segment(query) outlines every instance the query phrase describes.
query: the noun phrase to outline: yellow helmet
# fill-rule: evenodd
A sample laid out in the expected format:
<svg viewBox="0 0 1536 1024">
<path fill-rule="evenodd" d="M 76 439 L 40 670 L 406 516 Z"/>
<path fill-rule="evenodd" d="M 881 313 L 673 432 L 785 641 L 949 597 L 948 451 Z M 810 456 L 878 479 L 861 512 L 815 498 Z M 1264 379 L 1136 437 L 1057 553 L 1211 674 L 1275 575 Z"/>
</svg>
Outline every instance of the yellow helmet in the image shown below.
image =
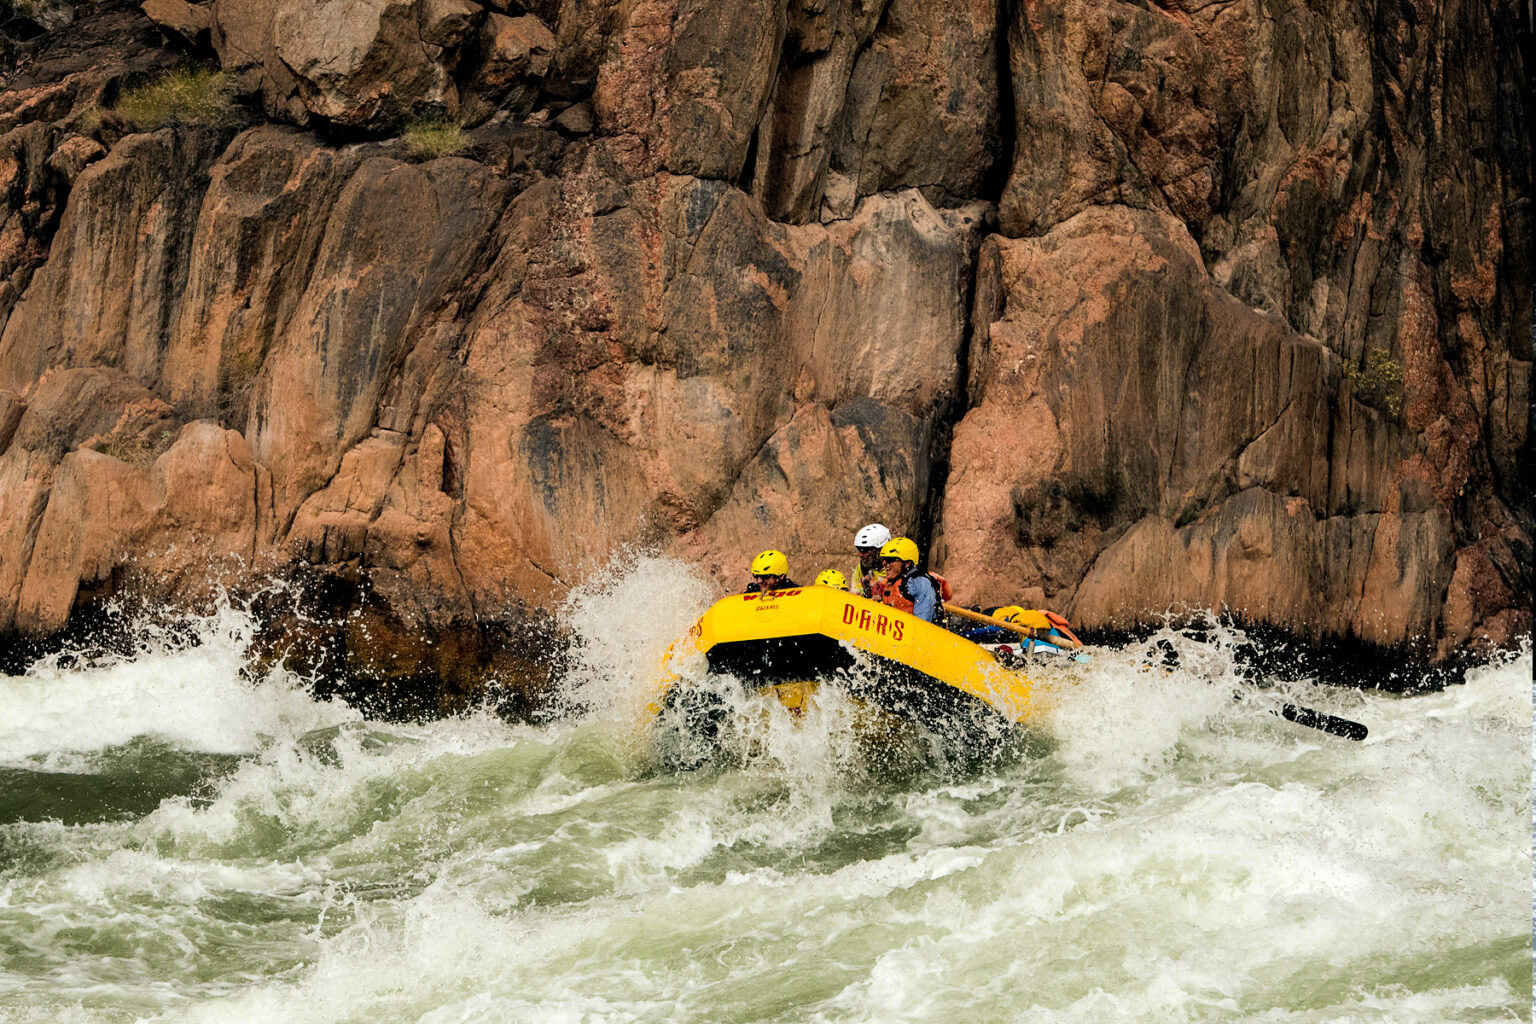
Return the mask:
<svg viewBox="0 0 1536 1024">
<path fill-rule="evenodd" d="M 920 558 L 919 550 L 915 542 L 906 537 L 897 537 L 885 543 L 880 550 L 881 559 L 897 558 L 916 564 Z"/>
<path fill-rule="evenodd" d="M 847 580 L 843 573 L 834 569 L 822 571 L 815 579 L 816 584 L 835 588 L 841 590 L 847 589 Z"/>
<path fill-rule="evenodd" d="M 756 556 L 751 563 L 751 575 L 756 576 L 788 576 L 788 557 L 778 550 L 769 549 L 763 551 Z"/>
<path fill-rule="evenodd" d="M 1015 605 L 1010 605 L 997 608 L 992 613 L 992 617 L 1002 621 L 1016 621 L 1024 614 L 1025 610 L 1021 606 Z"/>
</svg>

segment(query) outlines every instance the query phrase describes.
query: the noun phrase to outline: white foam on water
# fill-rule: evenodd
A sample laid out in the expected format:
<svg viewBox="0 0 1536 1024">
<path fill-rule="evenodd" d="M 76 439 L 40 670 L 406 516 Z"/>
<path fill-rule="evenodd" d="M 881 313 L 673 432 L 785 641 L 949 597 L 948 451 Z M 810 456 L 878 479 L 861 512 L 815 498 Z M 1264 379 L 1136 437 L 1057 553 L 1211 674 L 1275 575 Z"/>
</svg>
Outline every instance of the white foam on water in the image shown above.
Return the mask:
<svg viewBox="0 0 1536 1024">
<path fill-rule="evenodd" d="M 1525 945 L 1531 863 L 1525 834 L 1531 811 L 1523 752 L 1531 710 L 1521 699 L 1530 670 L 1529 655 L 1472 674 L 1467 685 L 1419 700 L 1369 698 L 1360 717 L 1388 720 L 1392 738 L 1373 748 L 1339 744 L 1310 758 L 1277 760 L 1260 767 L 1270 781 L 1244 781 L 1240 771 L 1194 781 L 1161 775 L 1131 805 L 1064 837 L 1040 836 L 988 866 L 986 895 L 975 893 L 963 928 L 947 904 L 930 923 L 949 931 L 882 954 L 869 978 L 847 988 L 818 1019 L 943 1019 L 976 1012 L 989 978 L 1006 977 L 993 1010 L 1003 1017 L 1009 991 L 1052 995 L 1018 1017 L 1031 1021 L 1256 1020 L 1416 1020 L 1515 1019 L 1509 1004 L 1522 1002 L 1505 978 L 1421 989 L 1376 981 L 1373 972 L 1392 962 L 1422 960 L 1425 974 L 1470 946 Z M 1336 994 L 1313 1011 L 1251 1010 L 1257 995 L 1303 994 L 1314 986 Z M 998 961 L 977 945 L 992 940 L 1019 952 Z M 959 980 L 952 1005 L 926 1005 Z M 1079 957 L 1100 965 L 1089 974 L 1070 970 Z M 1456 710 L 1454 725 L 1441 721 L 1440 709 Z M 1030 881 L 1016 893 L 1006 883 L 1017 877 Z M 905 994 L 892 1003 L 893 976 Z"/>
<path fill-rule="evenodd" d="M 542 1020 L 546 1005 L 553 1020 L 574 1008 L 613 1013 L 616 1001 L 561 987 L 558 963 L 580 953 L 585 943 L 602 936 L 606 923 L 598 914 L 537 918 L 532 924 L 489 914 L 472 899 L 432 886 L 413 900 L 397 922 L 381 923 L 365 910 L 354 924 L 326 943 L 312 970 L 296 985 L 268 986 L 175 1013 L 170 1019 L 214 1023 L 278 1020 L 300 1024 L 349 1020 L 409 1020 L 436 1019 L 459 1020 Z M 549 963 L 549 984 L 530 1001 L 519 994 L 518 964 Z M 515 1015 L 521 1005 L 536 1014 L 525 1018 Z"/>
<path fill-rule="evenodd" d="M 803 856 L 836 831 L 835 818 L 863 782 L 848 765 L 839 713 L 792 722 L 780 707 L 739 708 L 743 768 L 662 783 L 687 798 L 657 803 L 654 823 L 628 823 L 596 845 L 609 881 L 596 895 L 568 907 L 519 906 L 510 917 L 491 914 L 463 891 L 411 898 L 403 923 L 371 923 L 326 944 L 317 968 L 302 982 L 199 1007 L 192 1020 L 320 1020 L 757 1019 L 774 984 L 798 987 L 808 1020 L 962 1020 L 974 1015 L 1029 1020 L 1449 1020 L 1500 1015 L 1514 997 L 1504 977 L 1416 988 L 1372 980 L 1371 969 L 1412 953 L 1429 962 L 1522 933 L 1529 903 L 1526 770 L 1507 755 L 1525 749 L 1530 707 L 1521 705 L 1529 655 L 1471 675 L 1466 685 L 1423 698 L 1359 697 L 1355 715 L 1383 728 L 1371 745 L 1313 736 L 1231 697 L 1232 675 L 1208 668 L 1147 673 L 1134 664 L 1102 663 L 1059 702 L 1055 781 L 1039 782 L 1028 770 L 895 796 L 911 835 L 900 852 L 860 859 L 825 874 L 804 871 Z M 683 883 L 688 873 L 741 846 L 776 850 L 765 865 Z M 1313 1008 L 1264 1006 L 1316 982 Z M 1231 747 L 1239 756 L 1213 765 L 1211 754 Z M 1307 691 L 1312 705 L 1331 702 L 1326 691 Z M 1034 804 L 1046 793 L 1058 803 L 1046 813 Z M 1067 724 L 1096 732 L 1080 740 Z"/>
<path fill-rule="evenodd" d="M 1235 701 L 1234 635 L 1177 636 L 1179 667 L 1145 671 L 1146 649 L 1100 655 L 1077 679 L 1052 689 L 1047 753 L 972 777 L 918 774 L 894 780 L 859 755 L 857 708 L 833 687 L 799 720 L 774 702 L 734 704 L 732 762 L 697 773 L 659 774 L 627 746 L 662 651 L 710 599 L 707 588 L 671 562 L 641 559 L 568 605 L 566 619 L 584 638 L 571 685 L 588 716 L 552 726 L 511 726 L 485 714 L 416 725 L 370 725 L 271 676 L 242 682 L 239 646 L 150 651 L 128 663 L 60 671 L 58 682 L 123 679 L 136 735 L 174 736 L 189 749 L 235 749 L 249 756 L 206 794 L 172 799 L 134 820 L 68 827 L 53 822 L 0 827 L 1 849 L 17 866 L 0 868 L 0 934 L 20 937 L 51 973 L 25 976 L 0 965 L 0 1015 L 22 1019 L 349 1022 L 878 1020 L 1165 1021 L 1439 1021 L 1509 1019 L 1528 1008 L 1531 986 L 1507 965 L 1530 936 L 1530 652 L 1471 673 L 1464 685 L 1409 699 L 1311 686 Z M 213 705 L 247 691 L 288 709 L 251 727 L 225 721 L 205 729 L 153 704 L 154 671 Z M 1265 701 L 1287 696 L 1370 724 L 1371 740 L 1359 745 L 1303 729 L 1269 714 Z M 71 734 L 34 716 L 32 751 L 73 750 Z M 685 597 L 647 626 L 660 584 Z M 124 955 L 80 944 L 99 934 L 122 936 Z M 228 904 L 259 900 L 266 916 L 241 918 Z M 8 991 L 45 1004 L 35 1013 Z"/>
<path fill-rule="evenodd" d="M 192 904 L 218 892 L 293 892 L 315 886 L 323 881 L 318 872 L 300 862 L 256 864 L 170 858 L 142 849 L 117 849 L 101 859 L 87 861 L 65 870 L 57 879 L 60 893 L 82 903 L 98 903 L 112 897 L 133 893 L 153 896 L 173 904 Z"/>
<path fill-rule="evenodd" d="M 642 551 L 624 551 L 615 556 L 611 563 L 569 592 L 558 618 L 571 635 L 571 665 L 562 682 L 566 702 L 588 714 L 625 722 L 642 721 L 647 706 L 655 697 L 665 655 L 719 595 L 715 584 L 700 574 L 696 568 L 678 560 Z"/>
<path fill-rule="evenodd" d="M 344 705 L 316 702 L 300 679 L 276 667 L 262 672 L 258 683 L 247 679 L 250 647 L 255 628 L 251 615 L 223 600 L 210 615 L 183 620 L 191 636 L 153 636 L 131 657 L 105 657 L 92 664 L 65 666 L 59 655 L 41 660 L 20 676 L 0 676 L 0 764 L 36 768 L 38 758 L 52 758 L 48 765 L 66 767 L 79 763 L 60 755 L 100 751 L 145 736 L 156 737 L 185 750 L 212 753 L 246 754 L 257 751 L 274 736 L 289 736 L 339 722 L 359 720 L 361 715 Z"/>
<path fill-rule="evenodd" d="M 434 802 L 441 785 L 459 783 L 460 765 L 487 755 L 528 746 L 552 754 L 565 730 L 510 725 L 485 711 L 426 724 L 392 724 L 382 727 L 352 723 L 324 737 L 317 747 L 302 736 L 268 746 L 221 781 L 212 798 L 167 800 L 136 826 L 147 841 L 218 855 L 228 845 L 240 850 L 253 843 L 274 853 L 332 848 L 331 843 L 365 844 L 381 823 L 417 816 L 426 830 L 441 810 Z M 494 761 L 482 771 L 494 771 Z"/>
<path fill-rule="evenodd" d="M 1075 665 L 1062 679 L 1042 671 L 1038 698 L 1048 708 L 1045 727 L 1059 745 L 1055 753 L 1072 780 L 1090 792 L 1102 794 L 1164 774 L 1179 750 L 1181 739 L 1233 714 L 1233 692 L 1241 686 L 1234 649 L 1242 634 L 1208 622 L 1203 640 L 1194 640 L 1188 632 L 1165 628 L 1146 642 L 1118 650 L 1098 650 L 1087 672 Z M 1164 667 L 1164 654 L 1169 650 L 1178 653 L 1177 667 Z"/>
</svg>

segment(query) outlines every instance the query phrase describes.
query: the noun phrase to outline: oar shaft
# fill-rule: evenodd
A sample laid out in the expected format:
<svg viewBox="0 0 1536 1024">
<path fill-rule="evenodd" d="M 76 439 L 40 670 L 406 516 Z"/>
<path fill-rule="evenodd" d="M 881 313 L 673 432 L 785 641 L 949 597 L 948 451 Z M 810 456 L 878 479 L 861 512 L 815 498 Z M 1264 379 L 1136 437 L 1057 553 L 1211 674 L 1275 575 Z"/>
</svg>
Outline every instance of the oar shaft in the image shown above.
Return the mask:
<svg viewBox="0 0 1536 1024">
<path fill-rule="evenodd" d="M 1364 724 L 1330 715 L 1314 709 L 1299 706 L 1289 703 L 1283 703 L 1277 712 L 1280 716 L 1293 723 L 1334 735 L 1357 741 L 1364 740 L 1368 734 L 1368 729 Z"/>
<path fill-rule="evenodd" d="M 1270 706 L 1267 710 L 1272 714 L 1304 727 L 1315 729 L 1329 734 L 1356 741 L 1362 741 L 1369 735 L 1368 727 L 1361 723 L 1328 714 L 1318 710 L 1283 701 L 1279 706 Z M 1244 700 L 1244 693 L 1234 691 L 1233 698 L 1239 701 Z"/>
</svg>

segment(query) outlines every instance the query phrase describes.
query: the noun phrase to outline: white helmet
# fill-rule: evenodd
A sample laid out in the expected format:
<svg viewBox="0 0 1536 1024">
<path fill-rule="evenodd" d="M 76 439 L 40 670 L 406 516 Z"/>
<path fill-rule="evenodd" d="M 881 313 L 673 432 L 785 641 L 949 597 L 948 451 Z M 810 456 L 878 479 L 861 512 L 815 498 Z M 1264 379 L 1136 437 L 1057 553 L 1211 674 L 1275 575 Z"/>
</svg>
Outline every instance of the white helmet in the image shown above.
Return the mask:
<svg viewBox="0 0 1536 1024">
<path fill-rule="evenodd" d="M 891 540 L 892 535 L 888 528 L 878 523 L 871 523 L 858 530 L 854 539 L 855 548 L 863 548 L 870 547 L 879 548 Z"/>
</svg>

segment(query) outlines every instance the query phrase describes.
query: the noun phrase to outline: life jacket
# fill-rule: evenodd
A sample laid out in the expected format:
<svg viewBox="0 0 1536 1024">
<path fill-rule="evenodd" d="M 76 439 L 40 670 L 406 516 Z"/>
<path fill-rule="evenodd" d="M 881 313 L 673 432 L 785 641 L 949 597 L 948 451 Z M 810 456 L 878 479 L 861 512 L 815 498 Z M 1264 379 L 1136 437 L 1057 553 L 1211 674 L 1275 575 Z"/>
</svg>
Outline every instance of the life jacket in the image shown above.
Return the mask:
<svg viewBox="0 0 1536 1024">
<path fill-rule="evenodd" d="M 1069 627 L 1068 619 L 1058 614 L 1050 611 L 1044 611 L 1045 615 L 1052 627 L 1051 633 L 1059 633 L 1069 640 L 1076 647 L 1081 647 L 1082 643 Z"/>
<path fill-rule="evenodd" d="M 908 587 L 909 579 L 918 576 L 925 576 L 933 584 L 940 607 L 935 611 L 942 611 L 942 605 L 953 600 L 952 588 L 946 579 L 934 572 L 919 572 L 914 569 L 900 577 L 893 583 L 887 579 L 887 587 L 882 602 L 896 609 L 910 613 L 914 611 L 914 602 Z"/>
</svg>

